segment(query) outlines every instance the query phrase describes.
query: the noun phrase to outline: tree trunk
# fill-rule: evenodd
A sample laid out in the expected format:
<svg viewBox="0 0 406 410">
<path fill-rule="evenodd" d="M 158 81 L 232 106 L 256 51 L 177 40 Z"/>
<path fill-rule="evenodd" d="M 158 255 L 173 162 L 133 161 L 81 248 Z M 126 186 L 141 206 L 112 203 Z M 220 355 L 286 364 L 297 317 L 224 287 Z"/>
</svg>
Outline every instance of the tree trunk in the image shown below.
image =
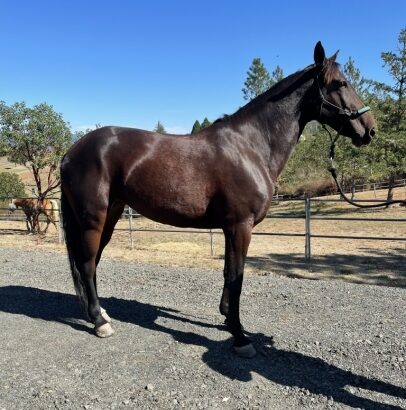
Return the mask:
<svg viewBox="0 0 406 410">
<path fill-rule="evenodd" d="M 355 192 L 355 181 L 352 181 L 351 190 L 351 200 L 354 200 Z"/>
<path fill-rule="evenodd" d="M 395 182 L 395 175 L 391 174 L 389 178 L 388 186 L 387 201 L 392 201 L 393 199 L 393 193 Z M 392 205 L 387 205 L 386 208 L 390 207 Z"/>
<path fill-rule="evenodd" d="M 340 184 L 343 192 L 345 192 L 346 186 L 345 188 L 344 181 L 345 183 L 344 174 L 343 172 L 341 175 L 341 180 Z M 340 192 L 340 200 L 344 200 L 344 198 L 342 194 Z"/>
</svg>

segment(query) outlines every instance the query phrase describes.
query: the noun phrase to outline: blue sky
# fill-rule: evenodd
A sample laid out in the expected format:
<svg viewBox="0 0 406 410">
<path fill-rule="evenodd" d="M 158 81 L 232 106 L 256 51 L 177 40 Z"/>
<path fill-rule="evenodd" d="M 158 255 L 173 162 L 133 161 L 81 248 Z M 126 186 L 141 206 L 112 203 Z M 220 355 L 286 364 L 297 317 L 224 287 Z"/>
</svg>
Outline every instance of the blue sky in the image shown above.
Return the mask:
<svg viewBox="0 0 406 410">
<path fill-rule="evenodd" d="M 74 130 L 89 127 L 95 124 L 132 126 L 151 130 L 159 119 L 169 132 L 188 133 L 196 119 L 202 120 L 206 115 L 211 121 L 244 105 L 241 89 L 253 57 L 260 57 L 270 72 L 279 64 L 287 75 L 312 63 L 314 45 L 318 40 L 322 41 L 328 56 L 340 48 L 339 61 L 343 63 L 351 56 L 365 77 L 390 82 L 380 58 L 381 51 L 396 50 L 398 33 L 406 26 L 406 0 L 277 1 L 196 1 L 188 0 L 112 1 L 0 0 L 0 56 L 0 99 L 9 104 L 23 100 L 29 105 L 47 102 L 69 122 Z"/>
</svg>

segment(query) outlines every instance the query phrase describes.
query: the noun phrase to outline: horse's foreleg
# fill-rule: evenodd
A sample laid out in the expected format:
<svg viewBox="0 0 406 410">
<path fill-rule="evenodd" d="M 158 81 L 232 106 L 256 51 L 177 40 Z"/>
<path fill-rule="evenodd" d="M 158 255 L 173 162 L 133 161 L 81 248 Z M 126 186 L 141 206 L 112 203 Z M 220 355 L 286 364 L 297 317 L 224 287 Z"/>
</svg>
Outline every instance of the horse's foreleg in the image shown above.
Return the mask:
<svg viewBox="0 0 406 410">
<path fill-rule="evenodd" d="M 231 332 L 235 339 L 234 348 L 237 354 L 244 357 L 253 357 L 256 353 L 255 349 L 248 338 L 244 335 L 240 320 L 240 297 L 242 286 L 245 260 L 251 238 L 253 223 L 252 218 L 224 230 L 226 249 L 225 256 L 224 279 L 224 287 L 220 305 L 220 310 L 222 314 L 226 315 L 226 322 L 228 330 Z"/>
<path fill-rule="evenodd" d="M 30 233 L 34 233 L 35 231 L 35 226 L 34 219 L 33 215 L 27 215 L 26 218 L 27 229 L 29 232 Z"/>
<path fill-rule="evenodd" d="M 39 215 L 36 211 L 32 216 L 31 218 L 32 232 L 35 232 L 40 233 L 39 216 Z"/>
<path fill-rule="evenodd" d="M 32 224 L 30 219 L 27 216 L 26 220 L 26 224 L 27 230 L 30 234 L 31 233 L 33 228 L 32 229 Z"/>
</svg>

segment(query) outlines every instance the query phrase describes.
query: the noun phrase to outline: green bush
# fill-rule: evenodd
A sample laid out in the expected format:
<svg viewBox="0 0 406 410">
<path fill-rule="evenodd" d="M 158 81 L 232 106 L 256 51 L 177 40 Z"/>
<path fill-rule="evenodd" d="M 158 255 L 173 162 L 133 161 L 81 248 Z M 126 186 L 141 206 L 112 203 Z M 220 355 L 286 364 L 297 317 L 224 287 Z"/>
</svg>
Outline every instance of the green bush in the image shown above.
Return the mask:
<svg viewBox="0 0 406 410">
<path fill-rule="evenodd" d="M 21 179 L 17 174 L 8 172 L 0 172 L 0 200 L 6 199 L 10 199 L 16 197 L 25 197 L 25 188 L 24 184 Z"/>
</svg>

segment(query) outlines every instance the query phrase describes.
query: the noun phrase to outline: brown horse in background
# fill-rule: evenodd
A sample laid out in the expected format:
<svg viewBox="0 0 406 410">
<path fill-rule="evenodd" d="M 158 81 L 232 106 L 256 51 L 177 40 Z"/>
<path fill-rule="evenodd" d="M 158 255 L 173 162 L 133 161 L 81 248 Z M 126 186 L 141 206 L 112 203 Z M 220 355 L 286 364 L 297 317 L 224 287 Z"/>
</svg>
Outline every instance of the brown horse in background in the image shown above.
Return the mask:
<svg viewBox="0 0 406 410">
<path fill-rule="evenodd" d="M 31 198 L 18 198 L 12 200 L 9 204 L 9 213 L 14 212 L 17 208 L 21 208 L 26 216 L 26 220 L 27 228 L 28 232 L 32 233 L 36 232 L 40 233 L 41 232 L 46 233 L 48 228 L 51 223 L 58 229 L 56 223 L 58 216 L 57 217 L 58 208 L 58 204 L 56 200 L 45 199 L 43 200 Z M 43 231 L 40 230 L 39 219 L 40 214 L 43 214 L 45 216 L 47 225 Z"/>
<path fill-rule="evenodd" d="M 268 211 L 277 179 L 295 146 L 306 124 L 313 119 L 328 125 L 351 139 L 356 147 L 369 143 L 374 134 L 374 119 L 343 75 L 335 61 L 336 55 L 327 59 L 320 41 L 314 49 L 314 64 L 287 77 L 234 113 L 217 121 L 194 135 L 169 135 L 137 129 L 109 126 L 92 131 L 75 143 L 65 156 L 61 165 L 62 209 L 66 241 L 72 274 L 77 294 L 85 306 L 98 336 L 107 337 L 113 334 L 109 316 L 100 307 L 96 284 L 96 267 L 126 204 L 141 214 L 155 221 L 180 227 L 219 228 L 224 231 L 225 245 L 224 286 L 219 309 L 226 318 L 227 328 L 234 337 L 234 346 L 236 353 L 247 358 L 255 355 L 255 349 L 245 334 L 240 322 L 240 299 L 245 261 L 251 238 L 252 228 L 264 219 Z"/>
</svg>

